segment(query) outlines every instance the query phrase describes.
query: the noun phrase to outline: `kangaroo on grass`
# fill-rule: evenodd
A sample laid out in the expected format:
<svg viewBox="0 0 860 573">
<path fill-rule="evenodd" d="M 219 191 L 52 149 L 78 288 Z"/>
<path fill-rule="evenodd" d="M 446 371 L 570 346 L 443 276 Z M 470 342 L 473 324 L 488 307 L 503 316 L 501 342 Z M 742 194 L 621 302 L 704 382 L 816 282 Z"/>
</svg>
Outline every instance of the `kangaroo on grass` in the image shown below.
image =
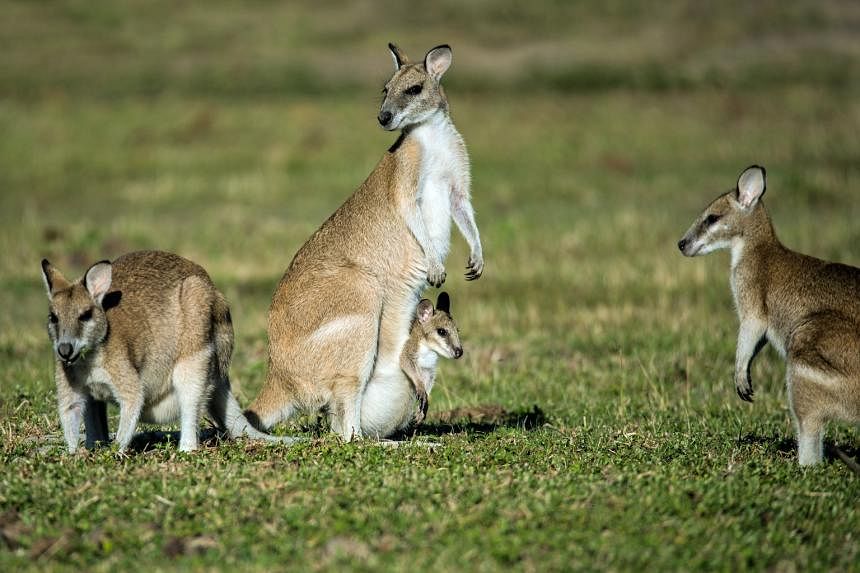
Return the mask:
<svg viewBox="0 0 860 573">
<path fill-rule="evenodd" d="M 777 238 L 761 198 L 766 188 L 766 169 L 753 165 L 742 172 L 735 189 L 718 197 L 699 216 L 677 245 L 685 256 L 699 256 L 718 249 L 731 249 L 731 286 L 740 321 L 734 377 L 737 392 L 741 399 L 751 402 L 753 393 L 750 371 L 752 360 L 763 345 L 770 342 L 786 360 L 788 396 L 798 438 L 798 459 L 802 466 L 822 461 L 825 424 L 831 418 L 860 423 L 860 268 L 828 262 L 795 252 L 783 246 Z"/>
<path fill-rule="evenodd" d="M 429 395 L 435 382 L 437 361 L 439 356 L 456 359 L 462 357 L 463 351 L 457 326 L 450 314 L 450 299 L 447 293 L 443 292 L 438 296 L 436 309 L 430 300 L 424 299 L 419 302 L 409 335 L 401 355 L 400 366 L 407 379 L 392 378 L 384 383 L 369 383 L 364 398 L 361 419 L 362 430 L 365 435 L 383 437 L 406 428 L 411 424 L 419 424 L 425 419 L 429 404 Z"/>
<path fill-rule="evenodd" d="M 229 369 L 234 341 L 229 305 L 201 266 L 176 255 L 151 250 L 123 255 L 113 262 L 101 261 L 90 267 L 81 279 L 71 282 L 46 260 L 42 261 L 43 280 L 50 302 L 47 329 L 53 344 L 59 415 L 69 453 L 74 453 L 78 447 L 81 419 L 85 422 L 87 448 L 109 443 L 106 401 L 118 403 L 120 411 L 116 441 L 121 452 L 128 447 L 139 421 L 162 424 L 181 419 L 179 450 L 190 451 L 197 448 L 199 420 L 203 412 L 232 438 L 243 436 L 269 440 L 288 441 L 263 434 L 249 425 L 230 390 Z"/>
<path fill-rule="evenodd" d="M 269 351 L 268 374 L 261 392 L 245 414 L 258 428 L 267 429 L 300 410 L 328 409 L 334 430 L 346 440 L 361 436 L 362 403 L 368 383 L 398 387 L 403 378 L 400 359 L 421 293 L 428 283 L 439 287 L 446 279 L 444 261 L 449 250 L 452 218 L 471 247 L 466 277 L 469 281 L 480 277 L 484 266 L 481 243 L 470 199 L 469 159 L 463 140 L 450 119 L 447 100 L 440 81 L 452 62 L 452 50 L 445 45 L 431 49 L 423 60 L 412 64 L 396 46 L 389 45 L 396 71 L 386 84 L 378 120 L 385 130 L 402 130 L 400 136 L 364 182 L 298 251 L 275 291 L 268 319 Z M 376 392 L 372 396 L 382 401 L 403 399 L 399 393 Z"/>
</svg>

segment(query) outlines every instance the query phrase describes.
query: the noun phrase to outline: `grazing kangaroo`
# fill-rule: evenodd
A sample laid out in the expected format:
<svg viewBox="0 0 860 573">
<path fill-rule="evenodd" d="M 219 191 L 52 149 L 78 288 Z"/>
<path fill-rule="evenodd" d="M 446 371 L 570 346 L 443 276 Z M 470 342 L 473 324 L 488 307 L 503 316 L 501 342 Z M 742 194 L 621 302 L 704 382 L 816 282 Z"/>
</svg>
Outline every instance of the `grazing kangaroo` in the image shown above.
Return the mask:
<svg viewBox="0 0 860 573">
<path fill-rule="evenodd" d="M 203 268 L 177 255 L 149 250 L 123 255 L 112 263 L 103 260 L 90 267 L 82 278 L 72 283 L 46 260 L 42 261 L 43 280 L 51 304 L 47 327 L 53 345 L 60 420 L 69 453 L 77 451 L 81 418 L 85 421 L 87 449 L 109 441 L 105 402 L 119 403 L 120 414 L 116 440 L 121 452 L 129 445 L 139 420 L 152 423 L 166 423 L 181 419 L 180 451 L 197 449 L 200 412 L 207 412 L 215 424 L 234 438 L 239 436 L 284 441 L 259 432 L 249 425 L 230 390 L 229 372 L 234 336 L 228 304 Z"/>
<path fill-rule="evenodd" d="M 431 301 L 425 298 L 419 302 L 408 339 L 403 349 L 400 362 L 401 375 L 375 376 L 368 382 L 361 414 L 361 425 L 363 434 L 383 438 L 407 427 L 412 423 L 419 424 L 424 420 L 429 404 L 429 395 L 434 385 L 438 355 L 459 360 L 463 353 L 457 326 L 450 314 L 450 300 L 448 294 L 444 292 L 439 295 L 435 310 Z M 417 397 L 418 409 L 414 404 Z"/>
<path fill-rule="evenodd" d="M 422 62 L 410 63 L 399 49 L 389 44 L 396 70 L 386 85 L 378 121 L 387 130 L 402 129 L 402 133 L 357 191 L 312 235 L 295 256 L 275 291 L 268 319 L 269 351 L 268 374 L 261 392 L 246 412 L 249 420 L 262 430 L 292 416 L 298 410 L 329 409 L 333 429 L 346 440 L 361 436 L 362 401 L 367 383 L 376 373 L 399 372 L 401 355 L 420 294 L 427 283 L 438 286 L 447 278 L 443 262 L 449 250 L 452 217 L 471 247 L 466 279 L 478 279 L 484 267 L 481 243 L 470 200 L 469 160 L 464 143 L 449 117 L 447 100 L 439 82 L 453 59 L 448 45 L 430 49 Z"/>
<path fill-rule="evenodd" d="M 704 210 L 677 245 L 685 256 L 695 256 L 726 248 L 731 249 L 731 285 L 740 322 L 734 377 L 737 393 L 743 400 L 751 401 L 753 393 L 750 371 L 752 359 L 768 340 L 786 358 L 788 397 L 798 436 L 798 458 L 801 465 L 815 464 L 822 459 L 825 423 L 831 418 L 860 423 L 860 268 L 824 261 L 789 250 L 778 241 L 761 198 L 766 188 L 766 173 L 763 167 L 751 166 L 740 175 L 736 189 L 720 196 Z"/>
</svg>

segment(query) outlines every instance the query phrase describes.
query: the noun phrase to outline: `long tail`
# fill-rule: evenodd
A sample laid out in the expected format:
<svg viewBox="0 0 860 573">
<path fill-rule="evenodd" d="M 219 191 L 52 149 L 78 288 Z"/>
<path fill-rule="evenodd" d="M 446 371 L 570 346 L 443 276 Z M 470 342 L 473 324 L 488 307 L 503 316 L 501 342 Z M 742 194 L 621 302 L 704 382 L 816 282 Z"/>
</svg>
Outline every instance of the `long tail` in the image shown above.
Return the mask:
<svg viewBox="0 0 860 573">
<path fill-rule="evenodd" d="M 234 343 L 234 333 L 231 314 L 226 298 L 216 289 L 212 309 L 213 336 L 217 361 L 216 366 L 218 370 L 217 375 L 218 379 L 228 379 Z"/>
<path fill-rule="evenodd" d="M 241 437 L 284 443 L 295 443 L 302 438 L 273 436 L 260 431 L 251 424 L 243 413 L 231 389 L 229 371 L 234 343 L 234 334 L 231 315 L 228 303 L 223 295 L 217 291 L 212 310 L 213 334 L 216 358 L 216 378 L 218 382 L 213 399 L 213 413 L 216 419 L 216 423 L 224 429 L 231 438 L 235 439 Z"/>
<path fill-rule="evenodd" d="M 243 413 L 236 399 L 233 395 L 228 386 L 222 385 L 222 388 L 226 388 L 226 395 L 223 399 L 225 403 L 225 413 L 224 417 L 225 429 L 230 437 L 234 439 L 240 437 L 283 443 L 294 443 L 304 440 L 300 437 L 278 436 L 274 436 L 258 430 L 252 425 Z"/>
</svg>

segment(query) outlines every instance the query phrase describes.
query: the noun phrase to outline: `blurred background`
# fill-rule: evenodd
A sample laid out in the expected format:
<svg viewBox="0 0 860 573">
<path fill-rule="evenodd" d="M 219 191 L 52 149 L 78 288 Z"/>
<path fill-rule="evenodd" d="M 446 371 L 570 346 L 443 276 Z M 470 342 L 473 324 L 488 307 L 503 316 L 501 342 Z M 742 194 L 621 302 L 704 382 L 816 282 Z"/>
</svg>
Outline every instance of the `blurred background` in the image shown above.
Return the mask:
<svg viewBox="0 0 860 573">
<path fill-rule="evenodd" d="M 709 200 L 733 187 L 742 169 L 755 162 L 768 168 L 767 204 L 780 237 L 790 248 L 860 266 L 860 3 L 853 1 L 463 1 L 60 1 L 0 0 L 0 468 L 0 563 L 97 569 L 207 567 L 406 569 L 563 570 L 850 569 L 857 564 L 856 483 L 838 461 L 803 473 L 796 465 L 781 359 L 769 348 L 754 363 L 755 405 L 739 402 L 732 381 L 737 322 L 731 299 L 727 253 L 685 260 L 675 244 Z M 240 403 L 249 404 L 263 381 L 266 363 L 266 314 L 277 282 L 303 241 L 358 187 L 396 137 L 376 125 L 382 86 L 391 74 L 390 40 L 416 59 L 443 42 L 453 46 L 454 62 L 444 79 L 453 117 L 471 152 L 474 204 L 484 244 L 486 270 L 479 282 L 465 282 L 466 243 L 455 234 L 446 283 L 466 351 L 461 361 L 442 361 L 429 412 L 442 447 L 387 450 L 321 438 L 287 450 L 224 443 L 183 458 L 172 445 L 128 458 L 104 452 L 68 458 L 44 442 L 59 429 L 39 261 L 46 256 L 73 279 L 95 261 L 140 249 L 171 250 L 204 265 L 232 305 L 236 336 L 232 378 Z M 510 416 L 451 429 L 439 413 L 474 408 Z M 833 423 L 827 443 L 857 444 L 855 429 Z"/>
<path fill-rule="evenodd" d="M 395 137 L 375 124 L 381 88 L 393 70 L 386 42 L 395 41 L 415 60 L 440 42 L 453 46 L 455 62 L 444 79 L 455 123 L 467 140 L 473 163 L 474 198 L 488 262 L 484 279 L 466 285 L 460 272 L 467 258 L 463 240 L 455 236 L 447 283 L 468 353 L 462 363 L 444 365 L 439 407 L 488 400 L 514 405 L 541 403 L 563 418 L 577 416 L 582 403 L 601 403 L 626 383 L 663 390 L 683 379 L 690 400 L 726 397 L 736 324 L 729 293 L 726 255 L 687 261 L 676 252 L 675 243 L 706 202 L 732 186 L 744 166 L 757 162 L 769 168 L 768 203 L 781 238 L 793 248 L 860 264 L 860 99 L 860 3 L 844 1 L 600 2 L 266 2 L 6 2 L 0 4 L 0 352 L 3 395 L 51 398 L 51 358 L 43 325 L 46 308 L 38 261 L 46 255 L 70 276 L 79 276 L 91 262 L 145 247 L 175 251 L 204 265 L 232 303 L 237 327 L 236 378 L 241 399 L 250 401 L 262 380 L 266 352 L 265 317 L 275 285 L 301 243 L 360 184 Z M 778 376 L 764 361 L 778 403 L 783 403 Z"/>
</svg>

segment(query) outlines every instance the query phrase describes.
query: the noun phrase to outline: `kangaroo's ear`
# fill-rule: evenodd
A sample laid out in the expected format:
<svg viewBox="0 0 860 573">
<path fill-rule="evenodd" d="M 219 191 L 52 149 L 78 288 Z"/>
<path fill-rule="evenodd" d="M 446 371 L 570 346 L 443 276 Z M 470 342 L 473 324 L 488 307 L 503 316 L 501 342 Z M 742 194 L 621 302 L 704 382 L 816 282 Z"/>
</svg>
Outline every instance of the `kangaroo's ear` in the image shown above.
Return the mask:
<svg viewBox="0 0 860 573">
<path fill-rule="evenodd" d="M 441 292 L 437 298 L 436 308 L 450 315 L 450 298 L 447 292 Z"/>
<path fill-rule="evenodd" d="M 433 305 L 431 301 L 427 299 L 422 299 L 419 303 L 416 310 L 416 315 L 420 323 L 425 323 L 429 321 L 433 315 L 434 311 Z"/>
<path fill-rule="evenodd" d="M 451 48 L 447 44 L 433 48 L 426 54 L 424 62 L 425 68 L 430 76 L 438 81 L 451 65 L 453 56 Z"/>
<path fill-rule="evenodd" d="M 405 53 L 401 51 L 399 47 L 392 43 L 388 43 L 388 47 L 393 58 L 395 66 L 395 70 L 399 70 L 402 66 L 408 63 L 408 59 Z"/>
<path fill-rule="evenodd" d="M 43 282 L 49 299 L 51 299 L 54 293 L 67 288 L 71 285 L 69 282 L 47 259 L 43 259 L 41 263 Z"/>
<path fill-rule="evenodd" d="M 110 288 L 112 280 L 112 266 L 110 262 L 106 260 L 95 263 L 86 273 L 84 281 L 86 288 L 90 295 L 97 304 L 101 305 L 104 298 Z"/>
<path fill-rule="evenodd" d="M 752 165 L 744 170 L 739 177 L 737 185 L 737 202 L 745 209 L 749 209 L 757 203 L 766 190 L 766 171 L 763 167 L 756 165 Z"/>
</svg>

